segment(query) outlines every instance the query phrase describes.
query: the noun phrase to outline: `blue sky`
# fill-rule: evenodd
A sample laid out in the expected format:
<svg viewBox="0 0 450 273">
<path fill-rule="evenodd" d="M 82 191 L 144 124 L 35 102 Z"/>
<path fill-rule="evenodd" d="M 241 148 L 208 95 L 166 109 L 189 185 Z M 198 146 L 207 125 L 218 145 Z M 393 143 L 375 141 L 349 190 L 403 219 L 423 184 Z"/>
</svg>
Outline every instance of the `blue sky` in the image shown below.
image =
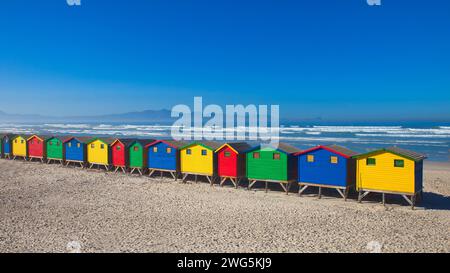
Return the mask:
<svg viewBox="0 0 450 273">
<path fill-rule="evenodd" d="M 81 7 L 69 7 L 64 0 L 7 0 L 0 3 L 0 110 L 13 113 L 38 113 L 46 115 L 88 115 L 167 108 L 179 103 L 192 105 L 194 96 L 203 96 L 205 103 L 228 104 L 279 104 L 282 116 L 295 118 L 354 119 L 450 119 L 450 0 L 414 0 L 404 1 L 382 0 L 382 5 L 375 7 L 367 5 L 366 0 L 311 0 L 307 1 L 227 0 L 82 0 Z"/>
</svg>

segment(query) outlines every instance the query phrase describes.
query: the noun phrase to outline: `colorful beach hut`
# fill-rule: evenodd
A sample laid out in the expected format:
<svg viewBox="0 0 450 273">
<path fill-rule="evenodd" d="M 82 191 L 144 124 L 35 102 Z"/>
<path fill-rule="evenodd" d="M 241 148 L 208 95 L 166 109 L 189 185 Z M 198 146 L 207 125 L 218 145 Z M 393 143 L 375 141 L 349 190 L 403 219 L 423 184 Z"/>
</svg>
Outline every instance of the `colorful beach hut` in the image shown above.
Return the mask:
<svg viewBox="0 0 450 273">
<path fill-rule="evenodd" d="M 44 162 L 45 153 L 45 149 L 46 147 L 45 142 L 46 138 L 43 136 L 33 135 L 27 138 L 27 146 L 28 160 L 31 161 L 34 159 Z"/>
<path fill-rule="evenodd" d="M 23 160 L 27 160 L 27 136 L 20 135 L 16 135 L 12 140 L 12 149 L 13 159 L 15 159 L 19 157 L 25 159 Z"/>
<path fill-rule="evenodd" d="M 259 145 L 250 149 L 251 150 L 246 151 L 246 171 L 249 182 L 248 188 L 251 189 L 253 185 L 259 181 L 265 183 L 265 190 L 267 193 L 268 187 L 268 183 L 275 183 L 280 185 L 288 195 L 292 183 L 297 182 L 297 160 L 296 153 L 301 152 L 297 148 L 287 144 L 279 143 L 278 146 L 266 145 Z"/>
<path fill-rule="evenodd" d="M 66 138 L 63 142 L 64 146 L 64 154 L 66 165 L 67 167 L 71 164 L 78 164 L 83 168 L 86 162 L 87 154 L 87 152 L 86 145 L 89 140 L 93 138 L 89 137 L 68 137 L 70 138 Z"/>
<path fill-rule="evenodd" d="M 87 161 L 89 165 L 89 168 L 92 168 L 96 165 L 99 169 L 101 165 L 108 171 L 110 167 L 110 145 L 116 140 L 112 138 L 94 138 L 87 142 Z"/>
<path fill-rule="evenodd" d="M 0 142 L 1 140 L 1 147 L 2 151 L 1 153 L 4 158 L 6 158 L 11 159 L 12 153 L 12 140 L 14 139 L 15 135 L 9 134 L 3 134 L 1 137 Z"/>
<path fill-rule="evenodd" d="M 194 176 L 196 183 L 198 176 L 203 176 L 213 185 L 215 175 L 216 167 L 216 160 L 214 151 L 222 145 L 218 143 L 210 141 L 203 141 L 201 142 L 194 142 L 184 146 L 180 150 L 180 162 L 183 182 L 185 182 L 189 175 Z"/>
<path fill-rule="evenodd" d="M 385 205 L 385 194 L 395 194 L 400 195 L 414 208 L 416 198 L 418 194 L 422 193 L 423 185 L 423 162 L 426 157 L 421 154 L 397 147 L 390 147 L 355 156 L 356 162 L 356 189 L 359 193 L 358 200 L 360 203 L 364 197 L 371 192 L 375 192 L 382 193 L 382 201 Z"/>
<path fill-rule="evenodd" d="M 147 167 L 149 172 L 149 176 L 152 176 L 155 172 L 159 172 L 162 177 L 164 173 L 169 173 L 176 181 L 180 172 L 180 148 L 187 145 L 187 143 L 182 141 L 164 140 L 158 140 L 151 143 L 146 146 L 147 152 L 147 160 L 148 162 Z"/>
<path fill-rule="evenodd" d="M 228 143 L 224 144 L 215 151 L 217 155 L 217 173 L 220 180 L 220 186 L 223 186 L 226 181 L 230 180 L 235 187 L 238 188 L 240 182 L 246 175 L 246 160 L 245 151 L 249 150 L 251 147 L 249 144 L 242 142 L 238 143 Z"/>
<path fill-rule="evenodd" d="M 147 157 L 146 146 L 151 143 L 155 140 L 137 139 L 139 140 L 135 140 L 128 144 L 129 162 L 130 174 L 137 172 L 141 175 L 142 175 L 146 168 L 147 164 Z"/>
<path fill-rule="evenodd" d="M 336 145 L 329 146 L 318 146 L 295 154 L 298 158 L 298 174 L 299 196 L 309 187 L 319 187 L 319 192 L 318 197 L 321 198 L 322 188 L 334 188 L 346 201 L 350 187 L 355 187 L 356 163 L 352 156 L 358 155 L 357 153 L 344 147 Z"/>
<path fill-rule="evenodd" d="M 54 137 L 49 137 L 45 140 L 46 152 L 47 163 L 56 162 L 63 164 L 64 156 L 63 141 L 61 138 L 53 136 Z"/>
<path fill-rule="evenodd" d="M 124 173 L 126 173 L 129 165 L 128 161 L 129 157 L 129 153 L 127 148 L 128 146 L 135 139 L 121 139 L 117 138 L 112 142 L 111 147 L 111 162 L 113 169 L 114 167 L 114 172 L 118 172 L 120 170 Z"/>
</svg>

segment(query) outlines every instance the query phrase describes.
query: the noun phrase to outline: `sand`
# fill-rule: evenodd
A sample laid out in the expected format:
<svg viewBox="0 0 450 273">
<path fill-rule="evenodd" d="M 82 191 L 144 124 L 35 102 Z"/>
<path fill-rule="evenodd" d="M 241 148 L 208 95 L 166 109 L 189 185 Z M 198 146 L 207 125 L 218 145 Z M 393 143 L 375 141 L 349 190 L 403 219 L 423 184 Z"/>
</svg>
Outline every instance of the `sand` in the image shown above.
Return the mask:
<svg viewBox="0 0 450 273">
<path fill-rule="evenodd" d="M 319 200 L 311 193 L 299 198 L 294 192 L 288 196 L 275 188 L 267 194 L 260 189 L 251 190 L 212 186 L 206 183 L 179 183 L 167 178 L 149 178 L 35 163 L 1 160 L 0 167 L 0 252 L 215 252 L 369 252 L 373 251 L 392 252 L 450 252 L 450 167 L 426 164 L 424 202 L 414 211 L 397 197 L 390 197 L 386 207 L 380 204 L 378 199 L 369 199 L 361 204 L 352 199 L 345 202 L 332 192 Z"/>
</svg>

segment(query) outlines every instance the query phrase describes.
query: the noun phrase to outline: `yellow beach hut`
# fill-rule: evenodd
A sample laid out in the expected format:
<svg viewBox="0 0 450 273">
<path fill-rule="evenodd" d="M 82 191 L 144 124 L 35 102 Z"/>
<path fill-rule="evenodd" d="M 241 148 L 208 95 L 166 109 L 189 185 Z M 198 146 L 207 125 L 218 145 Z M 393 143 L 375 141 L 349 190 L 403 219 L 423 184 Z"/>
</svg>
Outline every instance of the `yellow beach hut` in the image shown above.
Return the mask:
<svg viewBox="0 0 450 273">
<path fill-rule="evenodd" d="M 195 178 L 196 183 L 197 181 L 197 176 L 205 176 L 212 186 L 214 179 L 213 181 L 216 168 L 216 158 L 214 151 L 222 145 L 216 142 L 208 141 L 202 142 L 194 142 L 180 148 L 180 161 L 182 177 L 184 183 L 188 176 L 192 174 Z"/>
<path fill-rule="evenodd" d="M 99 167 L 102 166 L 108 171 L 110 167 L 110 145 L 116 140 L 112 138 L 95 138 L 88 141 L 87 146 L 87 161 L 89 165 L 89 168 L 93 168 L 95 166 Z"/>
<path fill-rule="evenodd" d="M 13 159 L 15 159 L 19 157 L 25 159 L 26 161 L 27 157 L 27 136 L 17 135 L 12 140 L 12 151 Z"/>
<path fill-rule="evenodd" d="M 396 147 L 391 147 L 355 156 L 356 162 L 356 189 L 359 193 L 358 200 L 360 203 L 364 197 L 371 192 L 375 192 L 382 193 L 383 204 L 385 204 L 385 194 L 396 194 L 401 195 L 414 209 L 415 200 L 418 194 L 421 195 L 423 187 L 423 161 L 426 157 L 415 152 Z"/>
</svg>

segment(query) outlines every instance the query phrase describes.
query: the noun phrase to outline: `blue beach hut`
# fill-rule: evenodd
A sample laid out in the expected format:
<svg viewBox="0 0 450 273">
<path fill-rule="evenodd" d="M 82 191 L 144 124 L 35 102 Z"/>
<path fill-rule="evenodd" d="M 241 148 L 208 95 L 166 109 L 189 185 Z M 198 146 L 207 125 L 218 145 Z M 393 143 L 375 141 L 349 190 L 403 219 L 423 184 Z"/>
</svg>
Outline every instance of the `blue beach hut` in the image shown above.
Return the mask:
<svg viewBox="0 0 450 273">
<path fill-rule="evenodd" d="M 162 176 L 164 172 L 165 173 L 169 173 L 176 181 L 180 170 L 180 148 L 185 146 L 188 143 L 180 141 L 162 140 L 157 140 L 145 146 L 147 151 L 147 163 L 149 171 L 150 176 L 159 171 Z"/>
<path fill-rule="evenodd" d="M 4 135 L 0 135 L 0 139 L 1 141 L 0 145 L 1 145 L 0 155 L 6 158 L 11 158 L 12 152 L 12 139 L 16 136 L 9 134 L 2 134 Z"/>
<path fill-rule="evenodd" d="M 82 168 L 86 162 L 87 154 L 87 150 L 86 148 L 87 142 L 91 139 L 93 138 L 89 137 L 70 137 L 66 139 L 65 139 L 63 143 L 64 143 L 64 154 L 66 165 L 67 166 L 72 163 L 79 164 Z"/>
<path fill-rule="evenodd" d="M 346 148 L 336 145 L 332 145 L 330 146 L 318 146 L 295 154 L 298 158 L 298 174 L 299 196 L 310 186 L 319 188 L 319 199 L 321 196 L 321 188 L 335 188 L 346 201 L 349 189 L 355 185 L 356 165 L 355 160 L 350 157 L 357 155 L 357 153 Z"/>
</svg>

